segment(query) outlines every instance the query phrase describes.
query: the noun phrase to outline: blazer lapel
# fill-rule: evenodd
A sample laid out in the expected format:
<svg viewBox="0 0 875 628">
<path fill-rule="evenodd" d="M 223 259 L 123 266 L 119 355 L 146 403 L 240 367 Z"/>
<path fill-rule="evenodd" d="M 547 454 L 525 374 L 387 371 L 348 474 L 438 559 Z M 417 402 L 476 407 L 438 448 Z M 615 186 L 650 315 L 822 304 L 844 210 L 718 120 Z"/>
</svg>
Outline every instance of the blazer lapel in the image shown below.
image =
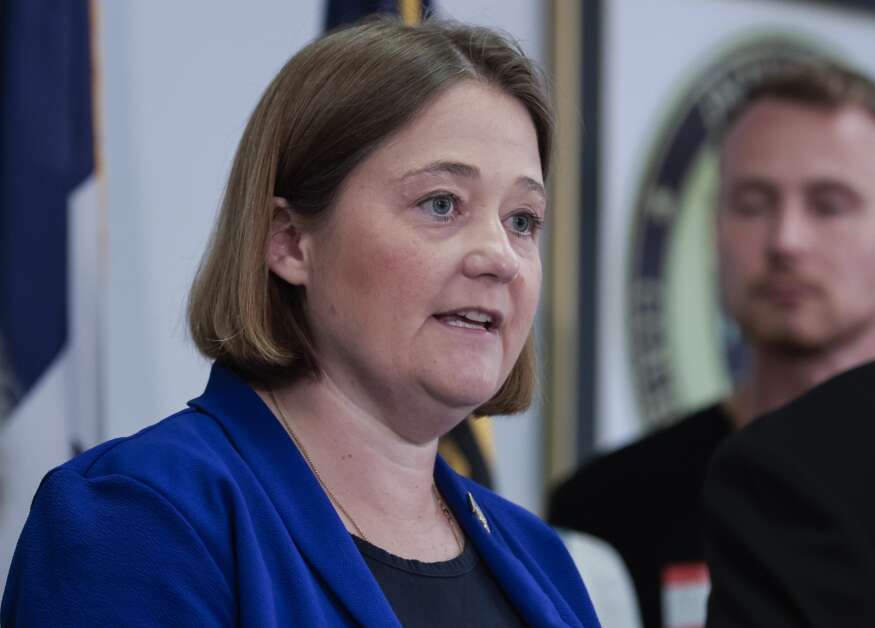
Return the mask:
<svg viewBox="0 0 875 628">
<path fill-rule="evenodd" d="M 223 426 L 230 439 L 256 475 L 286 526 L 292 543 L 324 581 L 359 624 L 365 626 L 402 628 L 389 603 L 342 522 L 303 457 L 269 409 L 249 386 L 228 369 L 214 364 L 206 392 L 190 403 L 215 417 Z"/>
<path fill-rule="evenodd" d="M 492 520 L 489 512 L 482 509 L 482 505 L 471 506 L 467 488 L 442 458 L 438 457 L 435 470 L 435 479 L 447 504 L 487 565 L 496 581 L 505 592 L 509 601 L 529 625 L 555 628 L 581 625 L 577 622 L 571 623 L 562 617 L 554 602 L 534 578 L 524 563 L 514 555 L 508 542 L 503 536 L 501 522 Z M 565 615 L 572 615 L 569 608 Z M 485 520 L 485 526 L 481 519 L 481 515 Z"/>
</svg>

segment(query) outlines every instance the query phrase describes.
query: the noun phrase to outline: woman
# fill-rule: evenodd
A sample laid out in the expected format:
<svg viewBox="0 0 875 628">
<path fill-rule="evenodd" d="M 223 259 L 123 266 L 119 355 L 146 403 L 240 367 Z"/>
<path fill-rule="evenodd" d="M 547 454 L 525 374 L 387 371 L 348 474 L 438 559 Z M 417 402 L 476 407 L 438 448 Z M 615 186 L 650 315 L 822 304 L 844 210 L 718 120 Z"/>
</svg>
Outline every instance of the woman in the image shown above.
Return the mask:
<svg viewBox="0 0 875 628">
<path fill-rule="evenodd" d="M 243 134 L 214 236 L 190 294 L 189 320 L 196 345 L 215 362 L 205 394 L 190 403 L 190 408 L 126 439 L 106 443 L 51 472 L 41 485 L 14 558 L 2 610 L 3 626 L 249 626 L 597 626 L 585 588 L 557 536 L 535 517 L 454 473 L 436 455 L 437 439 L 471 413 L 511 413 L 525 408 L 531 400 L 534 368 L 530 333 L 541 281 L 538 235 L 546 207 L 543 183 L 549 161 L 551 121 L 545 97 L 530 62 L 503 38 L 485 29 L 434 24 L 412 27 L 381 20 L 335 33 L 312 44 L 291 59 L 267 89 Z"/>
</svg>

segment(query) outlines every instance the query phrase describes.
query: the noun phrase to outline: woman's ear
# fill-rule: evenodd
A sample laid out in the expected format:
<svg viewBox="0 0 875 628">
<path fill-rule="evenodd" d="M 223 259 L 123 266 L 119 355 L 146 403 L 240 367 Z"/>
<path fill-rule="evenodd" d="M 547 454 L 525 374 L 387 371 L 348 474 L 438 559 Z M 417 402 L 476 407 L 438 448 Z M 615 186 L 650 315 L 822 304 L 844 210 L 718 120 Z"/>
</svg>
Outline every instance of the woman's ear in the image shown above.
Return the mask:
<svg viewBox="0 0 875 628">
<path fill-rule="evenodd" d="M 266 262 L 269 269 L 276 275 L 293 285 L 306 286 L 309 278 L 311 261 L 309 251 L 311 235 L 303 231 L 300 221 L 295 220 L 294 212 L 285 199 L 280 197 L 273 197 L 273 219 L 271 223 L 266 249 Z"/>
</svg>

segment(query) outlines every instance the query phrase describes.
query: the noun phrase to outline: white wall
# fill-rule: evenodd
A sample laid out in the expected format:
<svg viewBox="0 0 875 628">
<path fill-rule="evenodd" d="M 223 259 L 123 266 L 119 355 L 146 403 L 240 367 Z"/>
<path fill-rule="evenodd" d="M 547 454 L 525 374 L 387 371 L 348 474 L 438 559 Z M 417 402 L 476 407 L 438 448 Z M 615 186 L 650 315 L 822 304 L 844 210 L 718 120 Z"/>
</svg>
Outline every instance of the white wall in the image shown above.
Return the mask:
<svg viewBox="0 0 875 628">
<path fill-rule="evenodd" d="M 102 1 L 103 141 L 105 152 L 110 266 L 104 317 L 105 330 L 103 347 L 106 438 L 130 433 L 174 411 L 203 390 L 209 365 L 197 355 L 187 337 L 184 310 L 186 294 L 209 233 L 239 136 L 262 90 L 290 55 L 321 32 L 323 9 L 319 1 L 260 0 L 248 3 L 152 0 L 145 2 Z M 540 505 L 541 428 L 537 413 L 496 421 L 498 484 L 503 493 L 532 509 Z M 440 6 L 454 18 L 502 28 L 517 36 L 534 58 L 542 58 L 543 6 L 535 0 L 448 0 Z"/>
<path fill-rule="evenodd" d="M 320 31 L 322 14 L 317 3 L 276 0 L 247 3 L 183 2 L 152 0 L 145 2 L 102 2 L 103 122 L 108 206 L 109 262 L 104 341 L 106 437 L 127 434 L 174 411 L 202 391 L 209 365 L 196 355 L 186 335 L 184 309 L 186 294 L 209 234 L 236 145 L 246 121 L 262 90 L 288 57 Z"/>
</svg>

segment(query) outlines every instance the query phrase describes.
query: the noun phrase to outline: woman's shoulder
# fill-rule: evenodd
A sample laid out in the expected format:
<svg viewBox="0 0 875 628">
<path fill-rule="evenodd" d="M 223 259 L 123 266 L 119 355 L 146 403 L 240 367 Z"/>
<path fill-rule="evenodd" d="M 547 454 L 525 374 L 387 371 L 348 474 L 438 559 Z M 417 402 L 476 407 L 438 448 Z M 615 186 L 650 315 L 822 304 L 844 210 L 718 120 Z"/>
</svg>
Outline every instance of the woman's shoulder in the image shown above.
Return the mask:
<svg viewBox="0 0 875 628">
<path fill-rule="evenodd" d="M 89 480 L 111 475 L 120 475 L 143 479 L 156 474 L 172 475 L 177 478 L 182 466 L 188 471 L 220 471 L 226 466 L 223 459 L 234 450 L 222 429 L 212 417 L 193 408 L 187 408 L 145 428 L 134 434 L 109 440 L 82 453 L 57 468 L 80 475 Z"/>
<path fill-rule="evenodd" d="M 245 465 L 240 461 L 233 444 L 213 417 L 194 408 L 188 408 L 168 417 L 130 436 L 113 439 L 86 451 L 47 473 L 35 495 L 28 524 L 37 527 L 64 520 L 68 528 L 93 529 L 94 544 L 125 545 L 112 539 L 137 537 L 131 525 L 146 537 L 176 536 L 183 539 L 190 535 L 214 557 L 222 555 L 221 540 L 228 519 L 220 514 L 235 512 L 245 490 Z M 101 525 L 91 526 L 98 512 Z"/>
<path fill-rule="evenodd" d="M 47 473 L 35 496 L 11 564 L 3 606 L 3 625 L 123 625 L 122 617 L 132 618 L 131 609 L 156 617 L 169 613 L 194 625 L 215 626 L 233 623 L 233 574 L 224 517 L 219 516 L 221 471 L 207 443 L 218 442 L 213 430 L 198 412 L 184 411 L 134 435 L 105 442 Z M 193 473 L 181 472 L 184 467 L 197 470 Z"/>
<path fill-rule="evenodd" d="M 515 538 L 524 538 L 533 542 L 539 541 L 550 547 L 563 544 L 552 528 L 534 513 L 470 479 L 460 475 L 450 469 L 447 464 L 446 469 L 452 479 L 451 483 L 464 497 L 464 508 L 477 518 L 478 510 L 490 527 L 496 527 L 506 532 Z"/>
<path fill-rule="evenodd" d="M 225 508 L 220 502 L 237 492 L 240 472 L 234 470 L 243 467 L 232 443 L 214 417 L 189 407 L 129 436 L 112 439 L 82 453 L 47 473 L 34 499 L 40 500 L 47 485 L 62 486 L 78 485 L 111 501 L 113 491 L 123 500 L 133 494 L 149 495 L 170 505 L 185 519 L 194 524 L 206 503 L 214 509 Z"/>
<path fill-rule="evenodd" d="M 583 625 L 598 625 L 586 587 L 574 562 L 557 532 L 535 514 L 471 480 L 457 475 L 455 479 L 458 487 L 464 491 L 468 507 L 479 520 L 482 515 L 481 525 L 488 526 L 487 537 L 494 541 L 481 541 L 477 547 L 483 552 L 494 542 L 516 558 L 507 565 L 519 565 L 531 574 L 560 607 L 567 604 Z M 469 515 L 463 510 L 463 518 Z M 559 604 L 559 597 L 564 601 Z"/>
</svg>

